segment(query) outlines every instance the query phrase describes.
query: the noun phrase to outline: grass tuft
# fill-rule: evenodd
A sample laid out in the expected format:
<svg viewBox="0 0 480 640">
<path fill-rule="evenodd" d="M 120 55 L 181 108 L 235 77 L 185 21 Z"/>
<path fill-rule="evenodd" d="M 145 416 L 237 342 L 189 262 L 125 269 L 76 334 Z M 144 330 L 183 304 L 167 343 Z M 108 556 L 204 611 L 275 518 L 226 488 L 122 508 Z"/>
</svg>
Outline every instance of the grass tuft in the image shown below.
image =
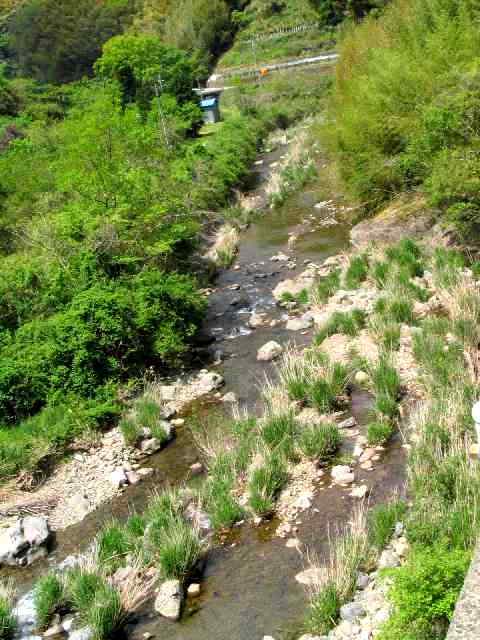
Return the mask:
<svg viewBox="0 0 480 640">
<path fill-rule="evenodd" d="M 350 290 L 357 289 L 367 277 L 369 269 L 369 262 L 367 254 L 363 254 L 353 257 L 350 261 L 345 276 L 345 287 Z"/>
<path fill-rule="evenodd" d="M 329 336 L 339 333 L 345 334 L 351 336 L 356 336 L 365 325 L 365 320 L 366 314 L 361 310 L 355 309 L 349 312 L 334 312 L 325 325 L 320 329 L 315 338 L 316 344 L 320 345 Z"/>
<path fill-rule="evenodd" d="M 16 633 L 18 625 L 17 620 L 13 613 L 14 605 L 14 591 L 13 582 L 7 581 L 0 584 L 0 640 L 12 640 Z"/>
<path fill-rule="evenodd" d="M 34 603 L 38 625 L 40 629 L 46 629 L 49 625 L 54 615 L 65 603 L 65 591 L 64 584 L 60 577 L 52 572 L 39 579 L 35 586 L 34 595 Z"/>
<path fill-rule="evenodd" d="M 302 454 L 309 459 L 325 462 L 336 453 L 341 443 L 341 436 L 337 425 L 333 424 L 320 424 L 318 425 L 313 425 L 304 429 L 299 436 L 298 447 Z"/>
<path fill-rule="evenodd" d="M 264 516 L 270 515 L 274 508 L 274 502 L 277 495 L 284 486 L 288 477 L 286 462 L 282 457 L 276 454 L 270 454 L 265 460 L 262 466 L 255 468 L 252 473 L 248 484 L 249 496 L 248 504 L 257 515 Z"/>
</svg>

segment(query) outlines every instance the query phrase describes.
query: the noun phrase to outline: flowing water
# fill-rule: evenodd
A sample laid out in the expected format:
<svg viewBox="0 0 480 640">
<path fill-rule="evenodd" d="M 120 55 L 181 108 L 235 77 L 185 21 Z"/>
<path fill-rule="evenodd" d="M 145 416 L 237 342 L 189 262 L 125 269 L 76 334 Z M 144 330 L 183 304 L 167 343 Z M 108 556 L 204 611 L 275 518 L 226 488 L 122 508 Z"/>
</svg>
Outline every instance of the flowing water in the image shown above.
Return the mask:
<svg viewBox="0 0 480 640">
<path fill-rule="evenodd" d="M 212 349 L 222 352 L 223 361 L 216 369 L 225 377 L 225 392 L 234 391 L 241 404 L 253 411 L 259 410 L 259 386 L 266 375 L 274 375 L 274 365 L 256 361 L 257 349 L 270 340 L 286 343 L 310 344 L 313 331 L 298 333 L 287 331 L 284 323 L 252 330 L 247 326 L 251 311 L 266 311 L 271 319 L 281 320 L 284 311 L 275 305 L 271 291 L 279 281 L 292 277 L 304 270 L 306 260 L 318 262 L 347 248 L 349 229 L 341 224 L 328 228 L 321 226 L 322 212 L 313 205 L 325 199 L 324 188 L 308 187 L 293 196 L 280 209 L 267 211 L 242 234 L 238 257 L 234 265 L 219 275 L 210 299 L 205 331 L 216 338 Z M 295 574 L 305 568 L 306 560 L 295 548 L 285 548 L 285 541 L 273 535 L 277 523 L 273 521 L 259 527 L 244 526 L 236 529 L 223 544 L 216 545 L 209 554 L 200 598 L 188 603 L 180 623 L 172 623 L 151 614 L 151 606 L 130 631 L 138 639 L 147 631 L 164 640 L 261 640 L 265 634 L 280 640 L 296 632 L 306 609 L 307 597 L 303 587 L 294 580 Z M 190 464 L 198 460 L 198 454 L 187 429 L 179 428 L 175 441 L 147 462 L 155 470 L 154 474 L 139 485 L 129 487 L 123 494 L 100 507 L 80 523 L 58 533 L 55 550 L 47 562 L 54 565 L 69 554 L 81 552 L 88 546 L 101 526 L 115 516 L 124 520 L 132 510 L 142 510 L 153 490 L 182 483 L 188 478 Z M 330 540 L 351 515 L 354 500 L 342 489 L 331 487 L 324 481 L 317 493 L 311 508 L 299 517 L 297 536 L 310 552 L 322 556 L 327 552 Z M 370 503 L 384 500 L 397 487 L 403 485 L 404 457 L 400 443 L 394 443 L 373 472 L 355 472 L 359 483 L 365 479 L 372 488 Z M 370 398 L 363 392 L 353 392 L 352 411 L 361 424 L 365 424 Z M 45 570 L 45 564 L 37 564 L 30 570 L 15 571 L 15 576 L 26 590 L 36 575 Z M 258 170 L 259 182 L 268 174 L 270 165 L 276 162 L 281 151 L 263 156 L 263 164 Z M 294 257 L 297 266 L 291 269 L 269 259 L 280 251 Z M 293 250 L 288 250 L 288 241 L 292 234 L 299 236 Z M 206 400 L 196 407 L 207 412 L 213 400 Z"/>
</svg>

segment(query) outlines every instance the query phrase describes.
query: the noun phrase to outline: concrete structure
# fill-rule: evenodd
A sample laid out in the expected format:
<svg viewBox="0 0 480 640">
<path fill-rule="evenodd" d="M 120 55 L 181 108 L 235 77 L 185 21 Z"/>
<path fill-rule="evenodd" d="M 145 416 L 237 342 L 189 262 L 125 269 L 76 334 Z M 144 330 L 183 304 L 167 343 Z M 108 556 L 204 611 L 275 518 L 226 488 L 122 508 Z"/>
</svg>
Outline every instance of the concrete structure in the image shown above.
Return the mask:
<svg viewBox="0 0 480 640">
<path fill-rule="evenodd" d="M 220 105 L 220 97 L 225 88 L 207 88 L 205 89 L 196 89 L 195 91 L 200 97 L 200 106 L 202 110 L 203 118 L 205 123 L 216 123 L 221 120 Z"/>
</svg>

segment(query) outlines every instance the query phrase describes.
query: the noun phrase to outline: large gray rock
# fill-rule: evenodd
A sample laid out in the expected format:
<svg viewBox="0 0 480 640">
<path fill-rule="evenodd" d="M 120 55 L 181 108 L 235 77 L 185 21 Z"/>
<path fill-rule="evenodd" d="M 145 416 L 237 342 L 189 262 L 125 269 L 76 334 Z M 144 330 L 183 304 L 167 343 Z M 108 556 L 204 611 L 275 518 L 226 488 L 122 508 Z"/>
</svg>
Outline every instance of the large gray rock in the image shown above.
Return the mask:
<svg viewBox="0 0 480 640">
<path fill-rule="evenodd" d="M 354 602 L 343 605 L 340 609 L 340 616 L 342 620 L 346 620 L 352 622 L 358 618 L 366 615 L 365 608 L 359 603 Z"/>
<path fill-rule="evenodd" d="M 183 598 L 183 591 L 180 581 L 176 579 L 172 579 L 164 582 L 161 586 L 158 594 L 155 600 L 154 607 L 157 612 L 162 616 L 168 619 L 175 621 L 180 618 L 181 609 Z"/>
<path fill-rule="evenodd" d="M 25 566 L 30 564 L 40 557 L 46 556 L 47 552 L 46 547 L 51 535 L 46 518 L 42 516 L 28 516 L 20 520 L 0 533 L 0 565 L 21 566 Z"/>
<path fill-rule="evenodd" d="M 283 347 L 278 343 L 274 341 L 270 341 L 264 345 L 258 350 L 257 357 L 257 361 L 270 361 L 279 356 L 283 351 Z"/>
<path fill-rule="evenodd" d="M 306 330 L 312 327 L 313 323 L 313 316 L 308 313 L 301 316 L 292 318 L 287 321 L 286 328 L 288 330 L 295 331 L 299 331 Z"/>
<path fill-rule="evenodd" d="M 199 374 L 197 381 L 198 388 L 200 393 L 205 394 L 210 393 L 216 390 L 221 387 L 224 383 L 223 377 L 219 374 L 215 372 L 208 372 Z"/>
<path fill-rule="evenodd" d="M 331 473 L 333 481 L 338 484 L 344 485 L 351 484 L 354 480 L 354 474 L 349 466 L 345 465 L 337 465 L 332 468 Z"/>
</svg>

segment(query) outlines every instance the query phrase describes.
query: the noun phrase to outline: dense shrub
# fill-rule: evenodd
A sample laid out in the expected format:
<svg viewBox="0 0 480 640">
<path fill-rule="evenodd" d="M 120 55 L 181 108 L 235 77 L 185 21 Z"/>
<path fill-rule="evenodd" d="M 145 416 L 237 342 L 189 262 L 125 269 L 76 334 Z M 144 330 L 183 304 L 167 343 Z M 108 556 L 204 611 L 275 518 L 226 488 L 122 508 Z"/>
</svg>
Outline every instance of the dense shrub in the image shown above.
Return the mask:
<svg viewBox="0 0 480 640">
<path fill-rule="evenodd" d="M 467 0 L 436 0 L 426 3 L 421 0 L 393 1 L 380 19 L 368 18 L 364 23 L 349 30 L 342 44 L 334 97 L 335 117 L 334 145 L 339 158 L 344 179 L 354 193 L 372 206 L 388 199 L 400 191 L 420 188 L 428 194 L 432 204 L 440 206 L 462 233 L 479 230 L 478 171 L 479 108 L 478 77 L 474 64 L 480 42 L 480 34 L 477 28 L 479 6 Z"/>
<path fill-rule="evenodd" d="M 470 552 L 458 550 L 450 550 L 440 545 L 414 550 L 410 556 L 405 566 L 395 570 L 393 574 L 393 585 L 388 594 L 394 605 L 394 613 L 379 636 L 383 640 L 410 638 L 420 638 L 424 640 L 436 640 L 443 637 L 449 625 L 459 593 L 462 587 L 470 558 Z"/>
</svg>

